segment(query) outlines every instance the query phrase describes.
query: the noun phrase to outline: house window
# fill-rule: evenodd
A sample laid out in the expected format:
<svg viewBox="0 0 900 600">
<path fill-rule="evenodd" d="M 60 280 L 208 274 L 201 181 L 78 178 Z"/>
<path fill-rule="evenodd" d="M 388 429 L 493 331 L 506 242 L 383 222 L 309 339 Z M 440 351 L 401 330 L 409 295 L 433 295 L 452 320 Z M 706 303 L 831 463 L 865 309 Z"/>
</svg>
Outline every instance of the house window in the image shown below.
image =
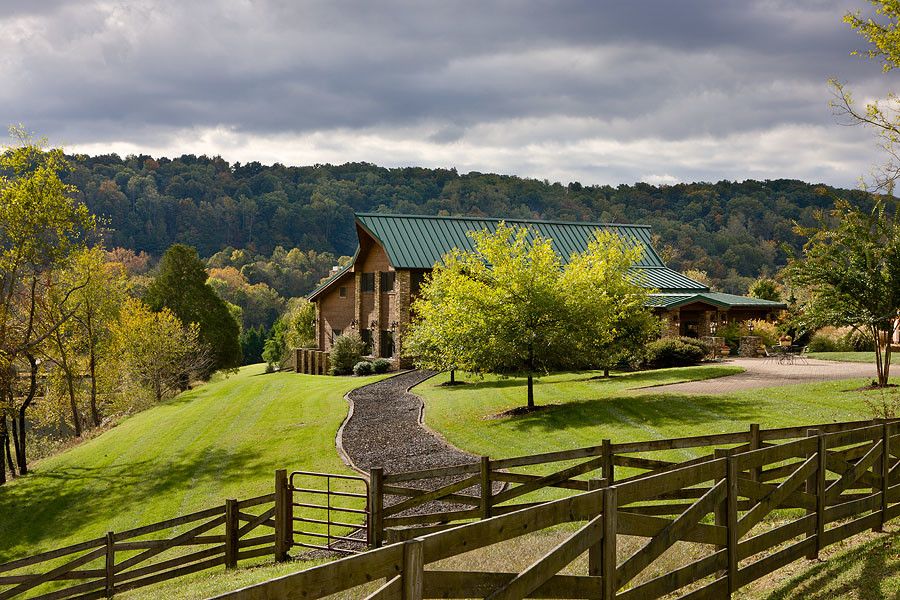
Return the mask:
<svg viewBox="0 0 900 600">
<path fill-rule="evenodd" d="M 332 336 L 331 340 L 332 344 L 334 343 L 336 339 L 342 335 L 342 330 L 340 329 L 332 329 Z"/>
<path fill-rule="evenodd" d="M 348 297 L 347 296 L 347 287 L 342 285 L 339 289 L 339 297 L 344 298 Z"/>
<path fill-rule="evenodd" d="M 383 330 L 380 332 L 381 336 L 381 345 L 380 352 L 381 358 L 391 358 L 394 354 L 394 336 L 392 331 Z"/>
<path fill-rule="evenodd" d="M 361 292 L 374 292 L 375 284 L 375 273 L 363 273 L 361 277 Z"/>
<path fill-rule="evenodd" d="M 389 292 L 394 290 L 395 282 L 395 277 L 396 273 L 392 271 L 387 272 L 381 272 L 380 284 L 381 292 Z"/>
</svg>

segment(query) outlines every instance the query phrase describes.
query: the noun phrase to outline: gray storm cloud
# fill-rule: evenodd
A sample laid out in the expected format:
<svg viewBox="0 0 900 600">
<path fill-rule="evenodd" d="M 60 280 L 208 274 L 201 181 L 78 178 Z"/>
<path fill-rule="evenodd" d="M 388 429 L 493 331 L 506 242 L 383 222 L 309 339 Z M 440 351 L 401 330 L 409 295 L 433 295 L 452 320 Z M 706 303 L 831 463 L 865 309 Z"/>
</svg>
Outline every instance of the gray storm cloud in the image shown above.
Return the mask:
<svg viewBox="0 0 900 600">
<path fill-rule="evenodd" d="M 840 21 L 845 11 L 865 7 L 860 2 L 467 2 L 300 2 L 250 1 L 24 2 L 1 2 L 0 29 L 0 114 L 71 148 L 92 152 L 208 153 L 242 161 L 257 160 L 290 164 L 363 160 L 385 165 L 437 165 L 591 183 L 792 177 L 850 186 L 879 158 L 870 133 L 837 125 L 828 107 L 828 77 L 842 78 L 861 98 L 883 95 L 893 82 L 876 65 L 848 55 L 863 42 Z"/>
</svg>

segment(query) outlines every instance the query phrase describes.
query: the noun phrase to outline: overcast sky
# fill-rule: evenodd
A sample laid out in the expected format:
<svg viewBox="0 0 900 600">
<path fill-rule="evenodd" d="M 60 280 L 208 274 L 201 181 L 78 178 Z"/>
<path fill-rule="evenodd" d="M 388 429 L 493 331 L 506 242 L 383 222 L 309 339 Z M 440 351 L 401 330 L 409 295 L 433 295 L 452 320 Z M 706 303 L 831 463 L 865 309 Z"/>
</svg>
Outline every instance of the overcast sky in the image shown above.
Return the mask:
<svg viewBox="0 0 900 600">
<path fill-rule="evenodd" d="M 564 182 L 609 183 L 739 180 L 788 177 L 851 187 L 881 159 L 870 131 L 839 126 L 829 107 L 828 77 L 844 80 L 860 101 L 886 94 L 899 75 L 882 73 L 877 64 L 848 54 L 865 45 L 840 19 L 847 10 L 868 8 L 864 0 L 504 2 L 172 1 L 103 1 L 0 0 L 0 117 L 7 123 L 20 123 L 70 150 L 90 153 L 219 154 L 230 160 L 298 165 L 366 161 L 386 166 L 421 165 L 506 173 Z"/>
</svg>

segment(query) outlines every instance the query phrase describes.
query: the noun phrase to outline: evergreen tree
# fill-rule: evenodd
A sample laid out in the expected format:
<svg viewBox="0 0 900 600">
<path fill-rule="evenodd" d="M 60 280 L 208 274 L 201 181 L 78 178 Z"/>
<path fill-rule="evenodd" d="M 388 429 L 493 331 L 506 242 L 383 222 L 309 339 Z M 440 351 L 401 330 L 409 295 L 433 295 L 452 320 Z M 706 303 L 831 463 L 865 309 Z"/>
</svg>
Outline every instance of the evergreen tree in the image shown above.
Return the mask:
<svg viewBox="0 0 900 600">
<path fill-rule="evenodd" d="M 194 248 L 180 244 L 174 244 L 166 251 L 161 260 L 158 273 L 147 290 L 145 301 L 155 312 L 167 307 L 186 325 L 198 323 L 200 341 L 209 348 L 212 360 L 209 374 L 217 369 L 238 367 L 242 363 L 241 347 L 239 341 L 239 326 L 225 303 L 206 282 L 207 274 L 203 264 Z"/>
</svg>

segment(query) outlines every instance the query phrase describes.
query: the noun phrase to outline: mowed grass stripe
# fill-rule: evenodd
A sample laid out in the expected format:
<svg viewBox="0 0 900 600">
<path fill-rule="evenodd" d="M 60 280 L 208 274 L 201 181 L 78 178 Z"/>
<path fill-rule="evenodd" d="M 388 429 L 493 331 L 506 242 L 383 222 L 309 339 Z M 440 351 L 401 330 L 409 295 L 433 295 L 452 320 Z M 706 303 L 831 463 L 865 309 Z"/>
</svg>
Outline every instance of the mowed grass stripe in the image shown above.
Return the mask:
<svg viewBox="0 0 900 600">
<path fill-rule="evenodd" d="M 291 373 L 263 374 L 263 365 L 253 365 L 228 378 L 219 377 L 164 404 L 133 416 L 99 437 L 34 465 L 34 473 L 0 489 L 0 562 L 102 535 L 109 530 L 124 530 L 224 503 L 225 498 L 244 498 L 271 492 L 274 470 L 281 468 L 351 473 L 338 457 L 334 444 L 335 435 L 349 408 L 343 396 L 353 388 L 382 378 L 344 378 L 298 375 Z"/>
</svg>

